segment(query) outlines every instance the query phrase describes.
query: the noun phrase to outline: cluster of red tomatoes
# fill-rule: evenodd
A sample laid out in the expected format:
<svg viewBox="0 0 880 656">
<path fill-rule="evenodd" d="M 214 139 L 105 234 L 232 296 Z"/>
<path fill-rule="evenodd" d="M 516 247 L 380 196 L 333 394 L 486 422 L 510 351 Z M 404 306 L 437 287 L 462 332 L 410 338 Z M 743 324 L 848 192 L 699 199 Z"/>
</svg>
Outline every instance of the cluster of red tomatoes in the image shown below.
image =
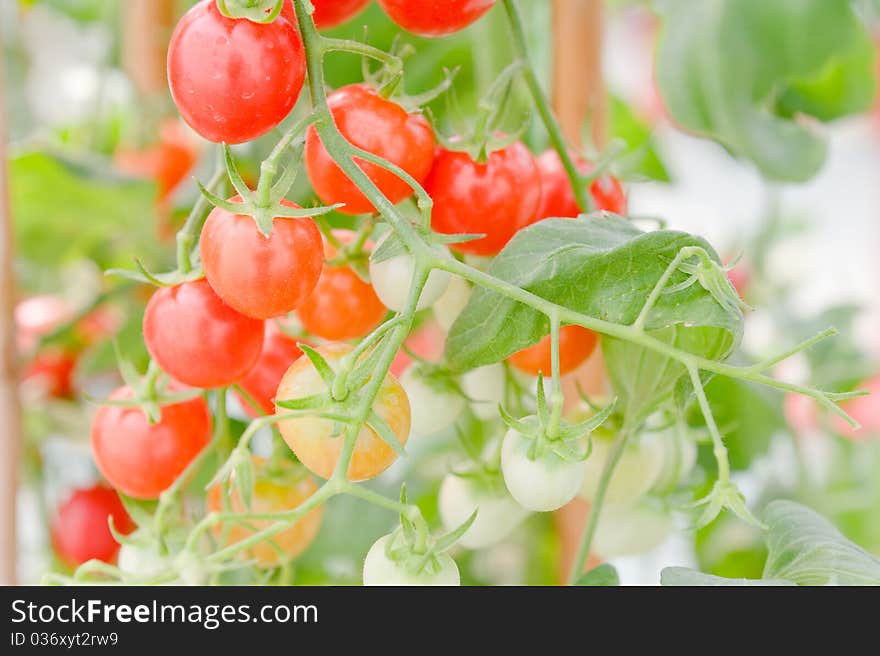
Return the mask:
<svg viewBox="0 0 880 656">
<path fill-rule="evenodd" d="M 324 360 L 335 369 L 353 348 L 345 342 L 363 337 L 382 321 L 411 283 L 406 276 L 366 282 L 322 235 L 313 219 L 275 217 L 269 236 L 261 233 L 253 217 L 218 207 L 211 212 L 201 232 L 200 252 L 205 278 L 157 290 L 147 305 L 142 329 L 151 358 L 172 378 L 171 393 L 187 388 L 215 389 L 238 385 L 245 409 L 254 416 L 275 413 L 275 399 L 301 398 L 327 391 L 325 381 L 297 344 L 274 320 L 294 313 Z M 402 168 L 424 187 L 433 200 L 432 228 L 441 234 L 480 233 L 485 237 L 450 246 L 463 255 L 494 256 L 521 229 L 547 216 L 574 217 L 580 212 L 558 155 L 551 150 L 536 158 L 521 141 L 490 153 L 484 162 L 438 145 L 428 121 L 363 83 L 337 89 L 327 100 L 337 128 L 349 142 Z M 182 116 L 197 133 L 214 142 L 237 143 L 253 139 L 276 127 L 292 109 L 301 91 L 306 67 L 302 42 L 290 3 L 273 23 L 262 24 L 223 17 L 214 0 L 204 0 L 183 16 L 172 37 L 168 59 L 169 86 Z M 139 407 L 122 403 L 102 407 L 94 418 L 91 437 L 95 462 L 115 490 L 138 499 L 158 499 L 211 440 L 212 417 L 204 397 L 164 404 L 159 421 L 151 422 Z M 302 415 L 279 422 L 280 433 L 304 467 L 320 477 L 331 477 L 342 447 L 334 420 Z M 431 2 L 379 1 L 391 18 L 412 32 L 434 37 L 461 29 L 491 8 L 495 0 L 453 1 L 459 11 Z M 327 204 L 342 204 L 340 212 L 355 215 L 375 212 L 373 205 L 335 164 L 313 126 L 306 135 L 305 168 L 316 194 Z M 294 507 L 317 488 L 298 465 L 284 484 L 276 476 L 255 486 L 251 508 L 270 513 Z M 350 480 L 365 480 L 380 474 L 395 460 L 395 451 L 367 424 L 361 428 L 348 471 Z M 410 434 L 411 410 L 407 392 L 390 373 L 379 389 L 373 408 L 404 444 Z M 578 326 L 564 326 L 560 337 L 561 371 L 568 374 L 590 356 L 597 343 L 596 335 Z M 357 163 L 388 200 L 398 204 L 414 192 L 408 184 L 385 169 L 368 162 Z M 320 520 L 320 508 L 272 540 L 289 553 L 299 551 L 313 538 Z M 603 175 L 590 188 L 595 207 L 624 214 L 627 206 L 620 182 Z M 550 342 L 547 338 L 510 358 L 511 365 L 530 374 L 550 371 Z M 339 23 L 360 10 L 367 2 L 314 2 L 318 27 Z M 228 541 L 237 541 L 264 524 L 258 522 L 223 533 Z M 267 547 L 250 553 L 261 563 L 277 563 L 277 550 Z M 136 391 L 124 386 L 111 395 L 113 402 L 132 400 Z M 207 497 L 210 509 L 221 509 L 219 487 Z M 337 246 L 351 240 L 351 234 L 334 233 Z M 243 502 L 233 494 L 232 507 L 243 510 Z M 578 160 L 581 171 L 589 171 L 589 162 Z M 108 558 L 95 550 L 91 557 Z"/>
</svg>

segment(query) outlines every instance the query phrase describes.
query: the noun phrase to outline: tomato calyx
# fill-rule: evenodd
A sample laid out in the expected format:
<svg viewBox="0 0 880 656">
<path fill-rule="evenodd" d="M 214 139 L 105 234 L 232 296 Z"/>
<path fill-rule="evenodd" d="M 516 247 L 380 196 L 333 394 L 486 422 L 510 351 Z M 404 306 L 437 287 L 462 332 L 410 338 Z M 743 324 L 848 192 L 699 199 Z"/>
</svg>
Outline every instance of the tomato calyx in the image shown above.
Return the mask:
<svg viewBox="0 0 880 656">
<path fill-rule="evenodd" d="M 287 206 L 281 203 L 295 181 L 299 169 L 291 163 L 275 181 L 276 171 L 274 161 L 267 160 L 261 168 L 261 174 L 256 193 L 252 192 L 239 173 L 229 145 L 223 144 L 226 169 L 229 179 L 238 195 L 236 199 L 225 200 L 219 197 L 198 183 L 201 192 L 211 204 L 233 214 L 252 217 L 262 235 L 267 238 L 271 235 L 275 218 L 288 219 L 310 218 L 328 213 L 343 206 L 339 204 L 327 207 L 303 208 Z M 299 160 L 302 146 L 298 144 L 291 162 Z M 278 156 L 282 153 L 279 149 Z"/>
<path fill-rule="evenodd" d="M 231 19 L 246 19 L 256 23 L 270 23 L 277 19 L 282 11 L 284 0 L 216 0 L 218 10 L 224 16 Z"/>
<path fill-rule="evenodd" d="M 373 408 L 363 419 L 361 407 L 366 392 L 363 388 L 373 375 L 375 362 L 372 357 L 377 352 L 367 353 L 386 332 L 400 323 L 401 319 L 395 319 L 387 322 L 377 331 L 362 341 L 360 345 L 340 360 L 335 370 L 317 350 L 306 344 L 297 344 L 318 373 L 327 388 L 326 392 L 295 399 L 275 399 L 276 406 L 292 413 L 316 416 L 334 421 L 338 425 L 333 437 L 342 437 L 345 433 L 344 427 L 363 423 L 374 431 L 399 456 L 405 456 L 404 446 L 391 427 Z"/>
<path fill-rule="evenodd" d="M 522 62 L 514 62 L 502 71 L 479 102 L 474 120 L 469 126 L 463 119 L 454 122 L 455 132 L 454 136 L 445 136 L 435 127 L 436 139 L 446 150 L 467 153 L 471 159 L 480 164 L 485 164 L 492 152 L 504 149 L 519 141 L 528 128 L 530 117 L 526 117 L 516 129 L 509 133 L 501 129 L 506 119 L 513 85 L 523 68 Z"/>
<path fill-rule="evenodd" d="M 126 385 L 132 390 L 132 394 L 129 398 L 121 399 L 100 399 L 85 395 L 86 399 L 100 405 L 135 408 L 140 408 L 152 425 L 161 421 L 162 413 L 162 406 L 172 405 L 184 402 L 200 396 L 202 392 L 197 389 L 186 389 L 182 391 L 171 391 L 171 380 L 161 374 L 161 370 L 152 359 L 145 374 L 141 374 L 133 364 L 121 354 L 118 344 L 114 342 L 114 347 L 119 373 Z"/>
<path fill-rule="evenodd" d="M 565 462 L 585 461 L 590 455 L 592 450 L 591 434 L 610 417 L 616 405 L 616 399 L 585 420 L 572 424 L 560 418 L 554 419 L 551 411 L 547 406 L 542 376 L 539 372 L 537 387 L 537 414 L 519 418 L 515 418 L 505 410 L 503 406 L 499 407 L 502 420 L 508 427 L 532 442 L 527 454 L 529 459 L 534 461 L 551 452 Z M 586 438 L 586 448 L 581 447 Z"/>
<path fill-rule="evenodd" d="M 408 512 L 400 512 L 400 527 L 391 534 L 385 545 L 385 554 L 388 559 L 401 564 L 406 571 L 412 575 L 425 574 L 432 576 L 438 574 L 444 565 L 438 557 L 456 544 L 476 520 L 478 510 L 474 510 L 467 520 L 451 531 L 436 538 L 428 534 L 423 522 L 415 522 Z M 406 486 L 402 485 L 400 500 L 403 506 L 417 512 L 417 507 L 407 505 Z"/>
</svg>

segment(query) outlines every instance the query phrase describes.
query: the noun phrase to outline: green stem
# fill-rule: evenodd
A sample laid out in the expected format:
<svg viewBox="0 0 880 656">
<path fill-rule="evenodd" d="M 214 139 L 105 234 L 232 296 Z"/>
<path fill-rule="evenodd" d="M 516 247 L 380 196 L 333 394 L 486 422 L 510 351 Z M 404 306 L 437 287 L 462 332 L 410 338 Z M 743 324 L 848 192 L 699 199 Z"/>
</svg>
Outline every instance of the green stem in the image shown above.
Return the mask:
<svg viewBox="0 0 880 656">
<path fill-rule="evenodd" d="M 632 432 L 631 428 L 624 426 L 616 437 L 602 471 L 595 496 L 590 507 L 587 523 L 582 534 L 575 560 L 569 578 L 569 582 L 572 586 L 578 579 L 582 573 L 592 542 L 597 527 L 607 491 L 615 469 L 624 451 L 627 442 Z"/>
<path fill-rule="evenodd" d="M 540 83 L 533 64 L 530 59 L 522 20 L 514 0 L 502 0 L 507 14 L 515 54 L 523 63 L 523 76 L 553 146 L 561 160 L 573 190 L 579 208 L 585 212 L 593 211 L 592 199 L 587 193 L 579 172 L 568 148 L 561 128 L 552 110 Z"/>
<path fill-rule="evenodd" d="M 193 268 L 191 256 L 193 248 L 197 242 L 200 233 L 210 207 L 210 201 L 200 193 L 184 225 L 176 235 L 176 253 L 178 270 L 184 274 L 191 272 Z M 224 180 L 225 175 L 222 153 L 218 158 L 215 172 L 206 186 L 207 191 L 215 192 L 216 187 Z"/>
</svg>

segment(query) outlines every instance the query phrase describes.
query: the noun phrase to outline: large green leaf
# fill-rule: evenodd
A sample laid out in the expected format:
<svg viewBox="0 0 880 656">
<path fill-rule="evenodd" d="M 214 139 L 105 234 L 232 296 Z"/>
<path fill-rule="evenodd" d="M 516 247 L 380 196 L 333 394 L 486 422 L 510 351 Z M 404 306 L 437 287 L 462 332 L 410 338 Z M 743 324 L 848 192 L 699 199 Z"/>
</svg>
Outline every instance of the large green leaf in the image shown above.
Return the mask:
<svg viewBox="0 0 880 656">
<path fill-rule="evenodd" d="M 119 176 L 90 163 L 75 161 L 46 151 L 27 151 L 12 157 L 9 163 L 11 179 L 11 200 L 19 254 L 37 264 L 56 267 L 61 262 L 86 256 L 105 268 L 118 265 L 130 266 L 133 256 L 147 257 L 155 241 L 154 184 Z"/>
<path fill-rule="evenodd" d="M 546 219 L 520 232 L 494 260 L 488 273 L 574 311 L 626 326 L 636 320 L 652 289 L 682 247 L 700 246 L 718 260 L 712 248 L 701 238 L 681 232 L 666 230 L 644 233 L 623 218 L 603 213 L 571 219 Z M 446 352 L 451 368 L 465 370 L 500 361 L 549 334 L 549 319 L 538 311 L 480 286 L 451 329 Z M 698 283 L 676 293 L 663 295 L 649 315 L 645 328 L 657 337 L 686 351 L 714 359 L 726 358 L 741 336 L 743 316 L 720 305 Z M 628 413 L 644 415 L 673 392 L 673 384 L 685 372 L 679 364 L 630 343 L 606 338 L 603 342 L 614 387 Z M 673 285 L 687 279 L 685 273 L 676 272 L 668 284 Z"/>
<path fill-rule="evenodd" d="M 801 113 L 826 121 L 870 108 L 875 88 L 871 37 L 847 0 L 668 0 L 663 4 L 664 26 L 657 58 L 657 81 L 670 114 L 684 129 L 717 140 L 736 154 L 752 161 L 769 178 L 786 181 L 804 181 L 815 175 L 825 160 L 827 145 L 811 124 L 798 118 Z"/>
<path fill-rule="evenodd" d="M 663 182 L 670 182 L 670 176 L 658 152 L 651 128 L 646 122 L 636 115 L 632 108 L 622 99 L 612 95 L 610 99 L 610 121 L 609 130 L 610 136 L 621 139 L 625 142 L 627 147 L 616 165 L 624 175 Z"/>
<path fill-rule="evenodd" d="M 681 567 L 666 567 L 661 572 L 661 585 L 666 586 L 784 586 L 796 585 L 792 582 L 780 579 L 762 579 L 728 578 L 711 575 L 687 568 Z"/>
<path fill-rule="evenodd" d="M 775 501 L 768 505 L 763 518 L 769 527 L 768 538 L 769 553 L 764 572 L 764 578 L 782 578 L 803 585 L 880 585 L 880 561 L 860 547 L 846 539 L 830 522 L 807 507 L 788 501 Z"/>
</svg>

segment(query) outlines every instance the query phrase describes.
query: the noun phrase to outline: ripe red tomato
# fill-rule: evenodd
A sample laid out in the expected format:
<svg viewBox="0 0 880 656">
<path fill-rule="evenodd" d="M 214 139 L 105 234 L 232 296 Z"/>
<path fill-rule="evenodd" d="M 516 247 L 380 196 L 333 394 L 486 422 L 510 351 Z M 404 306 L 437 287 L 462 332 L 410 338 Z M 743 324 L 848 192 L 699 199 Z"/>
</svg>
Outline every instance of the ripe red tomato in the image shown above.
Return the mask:
<svg viewBox="0 0 880 656">
<path fill-rule="evenodd" d="M 378 0 L 380 5 L 394 22 L 408 31 L 425 37 L 438 37 L 447 35 L 461 30 L 477 20 L 495 4 L 495 0 Z"/>
<path fill-rule="evenodd" d="M 353 145 L 398 165 L 421 184 L 430 171 L 436 140 L 426 119 L 418 114 L 408 114 L 403 107 L 382 97 L 375 89 L 363 84 L 354 84 L 339 89 L 328 96 L 328 104 L 336 125 L 342 135 Z M 353 215 L 374 212 L 374 206 L 347 177 L 327 153 L 314 127 L 310 127 L 307 134 L 305 153 L 306 172 L 316 193 L 325 204 L 345 203 L 340 212 Z M 392 173 L 372 163 L 356 160 L 361 168 L 386 197 L 393 203 L 399 203 L 414 192 L 409 185 Z"/>
<path fill-rule="evenodd" d="M 388 311 L 369 283 L 365 282 L 348 266 L 325 266 L 318 282 L 311 294 L 297 309 L 296 313 L 304 327 L 311 333 L 328 340 L 341 341 L 362 337 L 379 324 Z M 325 256 L 329 259 L 335 257 L 335 252 L 331 244 L 325 244 Z M 344 231 L 336 231 L 338 237 L 344 241 L 351 239 L 351 234 Z"/>
<path fill-rule="evenodd" d="M 277 423 L 285 441 L 297 457 L 310 471 L 324 478 L 331 477 L 345 441 L 338 436 L 336 424 L 333 420 L 313 415 L 303 415 Z M 387 469 L 397 457 L 396 453 L 370 426 L 364 425 L 359 433 L 347 474 L 351 481 L 361 481 L 375 477 Z M 401 444 L 406 444 L 410 431 L 410 407 L 405 391 L 393 375 L 388 374 L 382 382 L 372 409 L 389 425 Z M 280 400 L 300 398 L 327 392 L 327 387 L 309 359 L 304 357 L 296 361 L 285 374 L 277 390 L 276 398 Z M 352 347 L 345 344 L 331 344 L 317 349 L 332 368 L 336 368 L 340 360 L 352 351 Z M 278 408 L 279 414 L 286 411 Z"/>
<path fill-rule="evenodd" d="M 260 24 L 244 19 L 235 20 L 224 17 L 218 10 L 215 0 L 203 0 L 187 12 L 178 23 L 171 38 L 168 53 L 168 80 L 173 99 L 185 121 L 197 132 L 212 142 L 239 143 L 257 138 L 274 128 L 287 116 L 299 97 L 306 71 L 304 49 L 298 30 L 284 17 L 267 24 Z"/>
<path fill-rule="evenodd" d="M 491 152 L 487 162 L 482 164 L 475 161 L 466 153 L 441 149 L 438 153 L 431 171 L 425 183 L 425 188 L 433 200 L 432 226 L 438 232 L 447 234 L 474 233 L 486 234 L 483 238 L 449 246 L 459 252 L 480 255 L 494 255 L 501 251 L 515 233 L 535 220 L 541 197 L 541 184 L 538 169 L 533 156 L 520 141 L 505 148 Z"/>
<path fill-rule="evenodd" d="M 118 169 L 125 174 L 152 179 L 158 184 L 158 199 L 163 200 L 174 190 L 196 163 L 198 153 L 187 137 L 177 120 L 163 122 L 157 142 L 144 148 L 120 148 L 114 155 L 114 161 Z"/>
<path fill-rule="evenodd" d="M 581 213 L 561 160 L 555 150 L 551 149 L 546 151 L 537 158 L 537 162 L 541 177 L 542 189 L 541 205 L 537 216 L 538 220 L 550 217 L 576 217 Z M 605 175 L 596 179 L 590 186 L 590 192 L 595 209 L 625 215 L 627 211 L 627 202 L 621 183 L 613 176 Z M 585 174 L 591 170 L 590 162 L 578 157 L 575 162 L 581 172 Z"/>
<path fill-rule="evenodd" d="M 594 332 L 580 326 L 568 325 L 560 328 L 559 348 L 560 354 L 560 374 L 565 374 L 574 370 L 592 354 L 598 342 L 598 336 Z M 511 355 L 508 359 L 511 365 L 519 370 L 531 375 L 536 375 L 540 372 L 545 376 L 550 376 L 552 371 L 551 339 L 549 334 L 536 344 Z"/>
<path fill-rule="evenodd" d="M 217 296 L 204 278 L 172 287 L 164 287 L 155 292 L 147 305 L 143 322 L 144 339 L 149 352 L 162 369 L 175 379 L 189 386 L 206 388 L 221 387 L 238 381 L 253 367 L 261 350 L 264 330 L 262 321 L 248 317 L 232 309 Z"/>
<path fill-rule="evenodd" d="M 249 216 L 233 214 L 217 206 L 209 215 L 201 232 L 200 251 L 206 277 L 212 288 L 222 300 L 234 309 L 249 317 L 264 319 L 281 316 L 296 308 L 311 292 L 318 280 L 323 266 L 323 252 L 321 232 L 310 218 L 275 218 L 269 238 L 261 234 L 253 218 Z M 299 207 L 285 199 L 282 204 L 288 207 Z M 230 202 L 241 202 L 241 198 L 235 195 Z"/>
<path fill-rule="evenodd" d="M 274 414 L 274 398 L 279 382 L 289 367 L 303 354 L 295 340 L 284 333 L 271 321 L 267 321 L 262 350 L 256 363 L 247 375 L 238 382 L 241 387 L 260 407 L 253 407 L 244 397 L 239 397 L 246 412 L 254 417 L 264 414 L 269 415 Z"/>
<path fill-rule="evenodd" d="M 73 393 L 73 376 L 77 361 L 74 353 L 63 348 L 50 348 L 36 354 L 32 360 L 25 364 L 22 376 L 23 383 L 39 389 L 41 393 L 54 398 L 70 398 Z"/>
<path fill-rule="evenodd" d="M 327 29 L 335 27 L 351 19 L 365 8 L 370 0 L 312 0 L 314 11 L 312 17 L 318 29 Z M 284 6 L 282 10 L 282 16 L 288 19 L 292 24 L 297 25 L 294 7 L 291 0 L 285 0 Z"/>
<path fill-rule="evenodd" d="M 282 469 L 267 476 L 258 477 L 253 487 L 250 508 L 246 507 L 234 485 L 229 499 L 230 511 L 237 513 L 279 513 L 294 509 L 318 491 L 318 486 L 301 465 L 297 465 L 287 460 L 282 460 Z M 313 541 L 320 528 L 324 507 L 318 506 L 307 513 L 289 527 L 244 552 L 246 558 L 256 560 L 261 567 L 274 567 L 299 556 Z M 247 524 L 233 523 L 227 527 L 220 523 L 213 528 L 214 535 L 226 545 L 238 542 L 261 530 L 268 528 L 273 524 L 273 520 L 253 520 Z M 213 512 L 223 512 L 222 489 L 218 484 L 209 489 L 207 497 L 207 509 Z M 254 457 L 255 468 L 259 468 L 263 461 Z"/>
<path fill-rule="evenodd" d="M 99 470 L 116 489 L 130 496 L 141 499 L 155 499 L 171 485 L 209 441 L 211 436 L 211 416 L 205 400 L 201 397 L 161 407 L 161 420 L 153 425 L 140 407 L 101 406 L 93 419 L 91 430 L 92 451 Z M 130 399 L 133 391 L 127 387 L 121 387 L 110 396 L 111 400 Z M 171 388 L 179 391 L 180 386 Z"/>
<path fill-rule="evenodd" d="M 854 419 L 860 424 L 860 429 L 854 429 L 842 418 L 836 415 L 832 418 L 833 426 L 840 435 L 855 441 L 862 440 L 880 435 L 880 374 L 859 384 L 856 388 L 867 390 L 870 394 L 844 401 L 840 406 Z"/>
<path fill-rule="evenodd" d="M 69 566 L 74 567 L 93 559 L 99 560 L 109 563 L 115 560 L 120 546 L 116 541 L 109 528 L 109 517 L 113 518 L 114 527 L 121 534 L 131 533 L 136 527 L 123 505 L 116 491 L 102 485 L 98 485 L 88 488 L 75 490 L 58 509 L 50 530 L 53 547 L 58 556 Z"/>
</svg>

